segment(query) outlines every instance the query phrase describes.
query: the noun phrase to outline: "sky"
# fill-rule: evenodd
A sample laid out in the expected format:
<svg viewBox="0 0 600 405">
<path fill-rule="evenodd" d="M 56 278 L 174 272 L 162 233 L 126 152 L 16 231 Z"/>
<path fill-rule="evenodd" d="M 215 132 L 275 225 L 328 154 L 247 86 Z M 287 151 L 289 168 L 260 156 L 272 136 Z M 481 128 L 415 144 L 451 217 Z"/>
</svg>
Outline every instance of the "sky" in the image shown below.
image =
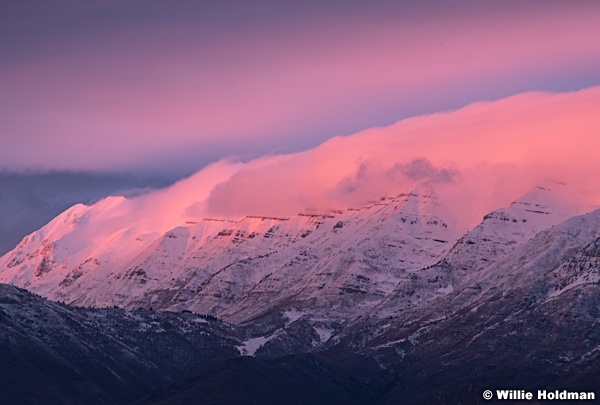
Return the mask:
<svg viewBox="0 0 600 405">
<path fill-rule="evenodd" d="M 40 225 L 74 202 L 88 202 L 107 194 L 164 186 L 224 158 L 242 163 L 303 152 L 353 134 L 389 127 L 406 118 L 460 109 L 473 103 L 499 100 L 522 93 L 537 94 L 567 93 L 600 85 L 600 4 L 596 1 L 500 1 L 477 0 L 389 1 L 210 1 L 106 0 L 8 1 L 0 3 L 0 206 L 15 207 L 0 214 L 0 253 L 38 225 L 30 219 L 38 214 Z M 390 165 L 416 165 L 437 167 L 440 159 L 421 148 Z M 472 155 L 447 160 L 462 168 Z M 28 194 L 43 196 L 28 205 L 20 203 Z M 210 199 L 215 203 L 229 186 L 221 186 Z M 423 149 L 444 143 L 434 139 L 420 144 Z M 484 131 L 471 136 L 479 142 L 487 142 Z M 241 211 L 223 203 L 222 213 Z M 53 185 L 48 193 L 35 184 Z M 512 160 L 504 156 L 496 164 Z"/>
</svg>

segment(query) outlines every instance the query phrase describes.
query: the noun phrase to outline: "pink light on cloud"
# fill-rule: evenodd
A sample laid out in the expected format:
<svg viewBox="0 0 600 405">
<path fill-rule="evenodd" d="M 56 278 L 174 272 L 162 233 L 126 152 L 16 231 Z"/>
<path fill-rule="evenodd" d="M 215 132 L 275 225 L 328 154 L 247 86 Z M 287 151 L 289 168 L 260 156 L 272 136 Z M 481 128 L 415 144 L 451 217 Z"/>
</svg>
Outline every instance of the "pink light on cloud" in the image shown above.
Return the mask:
<svg viewBox="0 0 600 405">
<path fill-rule="evenodd" d="M 71 28 L 70 35 L 41 38 L 31 45 L 31 52 L 14 52 L 15 58 L 0 60 L 0 134 L 4 146 L 0 150 L 0 167 L 108 170 L 165 167 L 181 163 L 179 156 L 193 150 L 214 161 L 226 154 L 307 148 L 337 134 L 394 122 L 419 104 L 422 111 L 461 106 L 467 102 L 499 97 L 534 88 L 578 88 L 581 78 L 596 84 L 600 81 L 600 27 L 600 6 L 594 2 L 563 3 L 559 2 L 459 2 L 451 4 L 441 1 L 431 8 L 411 2 L 382 2 L 371 9 L 354 5 L 343 11 L 326 8 L 307 9 L 280 5 L 251 6 L 238 4 L 226 10 L 190 9 L 188 15 L 119 19 L 119 4 L 81 6 L 72 14 L 86 23 L 85 7 L 95 8 L 88 15 L 115 15 L 87 28 Z M 162 6 L 152 3 L 150 9 L 158 14 Z M 193 167 L 194 154 L 187 158 Z"/>
<path fill-rule="evenodd" d="M 487 212 L 508 204 L 537 184 L 549 180 L 566 182 L 578 192 L 570 196 L 585 210 L 600 202 L 600 187 L 591 173 L 600 172 L 599 145 L 600 118 L 592 112 L 600 110 L 600 86 L 577 92 L 565 94 L 528 93 L 493 102 L 477 103 L 456 111 L 409 118 L 387 127 L 369 129 L 350 136 L 333 138 L 313 150 L 284 156 L 255 168 L 260 160 L 251 162 L 225 182 L 215 185 L 207 203 L 208 213 L 229 216 L 248 214 L 282 215 L 295 213 L 310 207 L 319 209 L 340 208 L 363 204 L 368 200 L 399 193 L 419 179 L 428 179 L 436 183 L 438 192 L 449 196 L 450 209 L 460 211 L 469 208 L 460 217 L 462 227 L 472 226 Z M 579 191 L 587 191 L 586 197 Z"/>
<path fill-rule="evenodd" d="M 412 117 L 386 127 L 376 127 L 345 137 L 335 137 L 315 148 L 304 152 L 267 156 L 247 162 L 226 159 L 212 164 L 167 188 L 128 199 L 120 197 L 104 199 L 91 207 L 77 206 L 76 210 L 89 210 L 85 224 L 79 223 L 77 233 L 70 236 L 74 245 L 96 236 L 112 240 L 154 239 L 165 232 L 190 221 L 198 222 L 203 217 L 222 217 L 233 219 L 246 215 L 287 216 L 310 209 L 321 210 L 359 206 L 370 200 L 399 194 L 418 181 L 430 181 L 441 204 L 442 217 L 458 235 L 478 223 L 484 214 L 509 204 L 535 186 L 548 181 L 567 182 L 561 197 L 578 206 L 580 214 L 600 205 L 600 186 L 594 174 L 600 172 L 599 146 L 600 118 L 592 112 L 600 110 L 600 86 L 572 93 L 527 93 L 497 101 L 476 103 L 455 111 Z M 118 243 L 126 251 L 130 243 Z"/>
</svg>

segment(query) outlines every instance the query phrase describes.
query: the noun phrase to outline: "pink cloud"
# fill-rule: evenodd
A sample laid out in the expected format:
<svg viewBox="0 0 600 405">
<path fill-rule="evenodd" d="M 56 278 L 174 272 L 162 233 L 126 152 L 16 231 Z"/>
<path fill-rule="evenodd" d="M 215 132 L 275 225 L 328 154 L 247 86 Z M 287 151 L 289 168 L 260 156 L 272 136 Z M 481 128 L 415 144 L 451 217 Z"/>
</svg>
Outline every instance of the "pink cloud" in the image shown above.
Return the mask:
<svg viewBox="0 0 600 405">
<path fill-rule="evenodd" d="M 223 217 L 235 220 L 244 215 L 287 216 L 311 209 L 320 211 L 360 206 L 368 201 L 399 194 L 418 181 L 431 181 L 441 204 L 441 215 L 455 232 L 460 233 L 477 224 L 486 213 L 509 204 L 535 186 L 550 180 L 564 182 L 563 197 L 578 206 L 581 213 L 600 206 L 600 186 L 595 174 L 600 172 L 599 146 L 600 118 L 592 112 L 600 110 L 600 86 L 572 93 L 527 93 L 493 102 L 475 103 L 459 110 L 405 119 L 386 127 L 372 128 L 346 137 L 338 136 L 306 152 L 267 156 L 247 162 L 224 160 L 212 164 L 167 188 L 132 198 L 108 198 L 91 207 L 78 206 L 74 209 L 89 212 L 80 222 L 76 233 L 72 234 L 70 243 L 77 244 L 93 235 L 111 240 L 133 240 L 138 237 L 147 241 L 188 221 L 198 222 L 205 217 Z M 120 248 L 127 250 L 129 243 L 119 243 Z"/>
<path fill-rule="evenodd" d="M 436 189 L 451 201 L 449 209 L 460 211 L 461 226 L 472 226 L 487 212 L 508 204 L 535 185 L 547 180 L 568 182 L 578 193 L 571 196 L 584 210 L 600 202 L 600 187 L 592 174 L 600 171 L 599 149 L 600 118 L 592 112 L 600 109 L 600 86 L 573 93 L 562 94 L 528 93 L 493 102 L 476 103 L 457 111 L 416 117 L 400 121 L 388 127 L 368 129 L 351 136 L 333 138 L 311 151 L 283 156 L 254 168 L 261 160 L 256 161 L 236 172 L 226 181 L 216 185 L 207 200 L 207 213 L 229 216 L 252 214 L 276 215 L 295 214 L 309 207 L 321 209 L 350 207 L 383 196 L 398 194 L 419 179 L 428 179 L 437 183 Z"/>
</svg>

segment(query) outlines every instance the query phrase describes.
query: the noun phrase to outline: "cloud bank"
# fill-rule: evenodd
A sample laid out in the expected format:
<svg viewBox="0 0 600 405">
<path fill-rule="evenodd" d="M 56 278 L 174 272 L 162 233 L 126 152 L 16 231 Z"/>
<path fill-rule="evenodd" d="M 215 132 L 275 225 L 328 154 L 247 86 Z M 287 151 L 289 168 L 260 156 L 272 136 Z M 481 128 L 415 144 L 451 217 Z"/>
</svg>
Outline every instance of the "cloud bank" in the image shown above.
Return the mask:
<svg viewBox="0 0 600 405">
<path fill-rule="evenodd" d="M 570 198 L 580 204 L 582 211 L 600 205 L 600 185 L 595 174 L 600 172 L 600 118 L 596 112 L 600 110 L 600 86 L 576 92 L 560 94 L 540 93 L 526 93 L 494 102 L 475 103 L 460 110 L 416 117 L 400 121 L 388 127 L 374 128 L 346 137 L 336 137 L 309 151 L 260 159 L 239 166 L 227 180 L 215 184 L 206 202 L 205 214 L 231 216 L 248 214 L 289 215 L 311 208 L 317 209 L 344 208 L 362 204 L 369 200 L 397 194 L 419 180 L 431 181 L 460 221 L 461 226 L 473 226 L 487 212 L 506 205 L 536 185 L 549 180 L 566 182 L 575 190 Z"/>
</svg>

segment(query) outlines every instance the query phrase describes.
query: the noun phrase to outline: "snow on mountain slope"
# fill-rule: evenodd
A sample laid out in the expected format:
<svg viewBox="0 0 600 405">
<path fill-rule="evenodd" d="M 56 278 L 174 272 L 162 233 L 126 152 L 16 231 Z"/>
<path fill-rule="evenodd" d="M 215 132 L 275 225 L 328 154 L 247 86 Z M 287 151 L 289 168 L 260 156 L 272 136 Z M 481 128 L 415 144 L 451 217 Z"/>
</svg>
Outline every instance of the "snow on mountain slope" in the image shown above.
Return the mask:
<svg viewBox="0 0 600 405">
<path fill-rule="evenodd" d="M 129 201 L 121 197 L 109 197 L 92 206 L 76 205 L 62 214 L 38 231 L 24 238 L 15 249 L 0 259 L 0 264 L 4 269 L 1 280 L 23 287 L 34 287 L 38 291 L 50 291 L 60 284 L 69 285 L 84 273 L 92 271 L 102 264 L 110 264 L 113 257 L 127 258 L 135 254 L 139 247 L 149 243 L 145 237 L 136 235 L 135 224 L 128 222 L 131 209 Z"/>
<path fill-rule="evenodd" d="M 271 337 L 277 327 L 278 333 L 264 345 L 273 347 L 285 340 L 292 331 L 307 327 L 312 331 L 305 338 L 322 344 L 321 331 L 327 330 L 328 342 L 342 324 L 364 316 L 375 316 L 380 319 L 409 314 L 447 296 L 456 297 L 470 283 L 477 286 L 478 278 L 485 276 L 487 267 L 501 260 L 540 231 L 575 214 L 577 210 L 562 197 L 571 192 L 559 184 L 544 185 L 533 190 L 506 208 L 497 210 L 485 216 L 482 223 L 462 237 L 446 224 L 452 222 L 441 216 L 447 211 L 429 182 L 419 182 L 405 192 L 393 197 L 384 197 L 359 208 L 321 213 L 310 212 L 283 218 L 250 216 L 237 220 L 187 218 L 165 232 L 144 223 L 143 216 L 135 214 L 133 223 L 126 221 L 133 209 L 130 201 L 120 198 L 108 198 L 91 207 L 75 206 L 38 231 L 25 238 L 18 247 L 0 259 L 0 281 L 24 287 L 52 299 L 83 306 L 118 306 L 130 309 L 190 310 L 217 315 L 236 324 L 260 318 L 270 319 L 268 328 L 250 332 L 249 338 Z M 299 314 L 288 322 L 290 313 Z M 92 230 L 96 236 L 91 244 Z"/>
<path fill-rule="evenodd" d="M 243 321 L 281 306 L 279 311 L 304 308 L 306 313 L 315 318 L 344 319 L 362 307 L 371 307 L 389 294 L 400 280 L 414 270 L 433 263 L 440 254 L 452 244 L 456 237 L 441 218 L 436 216 L 436 198 L 428 184 L 420 184 L 411 191 L 392 198 L 385 198 L 357 211 L 349 210 L 326 222 L 314 234 L 287 250 L 273 255 L 266 261 L 271 269 L 270 275 L 237 305 L 222 314 L 236 321 Z"/>
<path fill-rule="evenodd" d="M 284 218 L 249 217 L 237 221 L 226 221 L 207 219 L 176 228 L 166 233 L 128 262 L 113 261 L 110 274 L 106 274 L 103 283 L 91 285 L 89 279 L 82 279 L 81 284 L 90 290 L 91 294 L 81 294 L 74 289 L 64 290 L 59 293 L 70 297 L 76 304 L 97 305 L 101 302 L 111 302 L 128 307 L 152 307 L 156 309 L 191 309 L 206 313 L 219 313 L 219 308 L 226 305 L 233 298 L 260 281 L 259 268 L 253 269 L 247 264 L 254 259 L 265 257 L 310 233 L 321 222 L 316 218 L 298 216 L 292 219 Z M 203 307 L 189 305 L 196 296 L 204 297 L 206 301 L 214 302 Z M 216 290 L 211 294 L 204 292 L 211 289 Z"/>
<path fill-rule="evenodd" d="M 470 311 L 480 313 L 483 318 L 491 312 L 484 309 L 490 306 L 503 313 L 502 323 L 533 305 L 541 306 L 559 300 L 561 295 L 573 289 L 590 287 L 597 288 L 598 274 L 596 267 L 600 234 L 600 209 L 587 214 L 576 216 L 540 232 L 532 238 L 480 271 L 465 276 L 460 284 L 455 286 L 452 292 L 434 301 L 429 306 L 395 313 L 394 322 L 403 322 L 409 318 L 413 324 L 434 324 Z M 397 337 L 391 323 L 383 327 Z M 444 269 L 450 275 L 455 269 L 446 263 Z M 581 298 L 585 300 L 585 293 Z"/>
<path fill-rule="evenodd" d="M 166 232 L 190 220 L 195 221 L 214 185 L 230 177 L 236 170 L 237 165 L 229 162 L 217 162 L 192 176 L 176 183 L 168 188 L 130 199 L 122 197 L 109 197 L 89 206 L 79 204 L 64 212 L 38 231 L 34 232 L 23 239 L 15 249 L 0 258 L 0 265 L 3 281 L 13 284 L 47 292 L 61 283 L 68 286 L 84 274 L 96 273 L 99 279 L 105 276 L 106 270 L 119 260 L 128 262 Z"/>
<path fill-rule="evenodd" d="M 432 263 L 457 237 L 435 213 L 438 203 L 429 184 L 417 184 L 413 190 L 393 198 L 383 198 L 360 208 L 326 213 L 306 213 L 288 218 L 248 217 L 235 221 L 215 219 L 191 220 L 161 235 L 157 232 L 138 234 L 136 225 L 122 220 L 130 212 L 129 201 L 118 198 L 108 198 L 91 207 L 77 206 L 64 213 L 39 231 L 25 238 L 17 248 L 2 258 L 0 280 L 21 286 L 53 299 L 81 305 L 139 307 L 162 309 L 188 309 L 245 319 L 244 311 L 254 314 L 265 309 L 271 298 L 284 299 L 289 288 L 307 299 L 323 295 L 322 304 L 340 295 L 360 296 L 367 294 L 368 298 L 378 300 L 393 290 L 400 274 Z M 90 230 L 95 230 L 97 242 L 87 244 Z M 266 302 L 261 306 L 256 303 L 257 297 Z M 239 300 L 241 308 L 233 308 Z"/>
<path fill-rule="evenodd" d="M 474 273 L 452 292 L 417 310 L 408 310 L 401 316 L 380 320 L 378 326 L 359 324 L 350 327 L 346 334 L 352 336 L 364 347 L 377 351 L 382 363 L 401 363 L 405 356 L 421 358 L 436 372 L 450 364 L 482 363 L 476 359 L 486 359 L 483 364 L 507 364 L 502 353 L 530 361 L 529 369 L 548 374 L 548 366 L 561 370 L 556 376 L 571 373 L 580 365 L 597 367 L 598 350 L 600 339 L 598 332 L 598 261 L 600 241 L 600 209 L 590 213 L 574 217 L 541 232 L 485 269 Z M 371 332 L 366 340 L 364 334 L 356 332 L 367 327 Z M 523 348 L 527 348 L 527 355 L 523 355 Z"/>
<path fill-rule="evenodd" d="M 528 301 L 544 301 L 560 294 L 560 290 L 570 285 L 581 276 L 591 275 L 587 270 L 593 268 L 595 245 L 600 235 L 600 209 L 590 213 L 573 217 L 540 232 L 528 241 L 483 270 L 478 274 L 472 274 L 464 279 L 462 290 L 457 292 L 453 300 L 455 307 L 469 305 L 480 301 L 489 294 L 502 291 L 507 295 L 510 290 L 527 289 Z"/>
<path fill-rule="evenodd" d="M 550 297 L 554 298 L 569 290 L 582 286 L 591 285 L 600 285 L 600 236 L 589 243 L 579 252 L 553 272 L 547 277 L 554 281 L 553 289 L 550 294 Z"/>
<path fill-rule="evenodd" d="M 451 264 L 455 267 L 454 282 L 459 282 L 458 278 L 485 268 L 530 239 L 542 230 L 548 228 L 569 218 L 581 213 L 576 205 L 568 202 L 566 194 L 572 191 L 564 184 L 556 182 L 548 182 L 542 186 L 538 186 L 512 203 L 509 207 L 500 209 L 485 215 L 482 222 L 476 227 L 461 238 L 445 258 Z"/>
<path fill-rule="evenodd" d="M 441 391 L 451 391 L 458 385 L 457 398 L 464 394 L 467 384 L 484 389 L 490 381 L 501 381 L 533 388 L 540 384 L 550 386 L 569 381 L 580 381 L 581 387 L 592 387 L 597 378 L 600 341 L 598 326 L 599 291 L 598 260 L 600 249 L 600 209 L 590 213 L 574 217 L 541 231 L 488 266 L 462 278 L 462 282 L 443 294 L 427 296 L 427 285 L 433 273 L 427 273 L 436 267 L 451 279 L 454 268 L 447 260 L 443 266 L 433 266 L 416 272 L 424 284 L 412 286 L 413 293 L 393 294 L 380 305 L 347 323 L 333 333 L 324 344 L 333 356 L 349 352 L 376 359 L 382 369 L 399 371 L 401 384 L 397 384 L 390 398 L 407 398 L 413 387 L 419 387 L 414 403 L 422 403 L 421 387 L 432 384 L 431 397 Z M 273 350 L 274 338 L 259 350 Z"/>
<path fill-rule="evenodd" d="M 580 208 L 569 202 L 569 194 L 573 192 L 564 184 L 550 183 L 537 187 L 515 201 L 508 207 L 497 210 L 485 215 L 481 223 L 461 237 L 457 241 L 447 252 L 439 256 L 434 264 L 421 267 L 399 281 L 393 292 L 379 304 L 371 314 L 383 319 L 389 317 L 406 319 L 417 311 L 430 307 L 447 296 L 453 297 L 465 288 L 479 290 L 478 282 L 483 275 L 478 273 L 500 261 L 511 252 L 526 243 L 539 232 L 565 220 L 576 214 Z"/>
</svg>

